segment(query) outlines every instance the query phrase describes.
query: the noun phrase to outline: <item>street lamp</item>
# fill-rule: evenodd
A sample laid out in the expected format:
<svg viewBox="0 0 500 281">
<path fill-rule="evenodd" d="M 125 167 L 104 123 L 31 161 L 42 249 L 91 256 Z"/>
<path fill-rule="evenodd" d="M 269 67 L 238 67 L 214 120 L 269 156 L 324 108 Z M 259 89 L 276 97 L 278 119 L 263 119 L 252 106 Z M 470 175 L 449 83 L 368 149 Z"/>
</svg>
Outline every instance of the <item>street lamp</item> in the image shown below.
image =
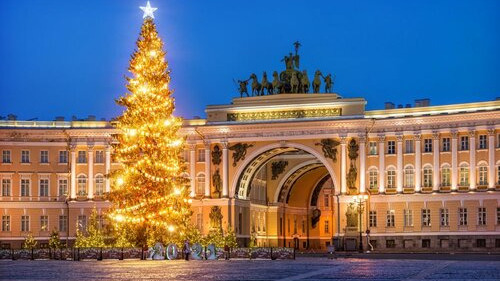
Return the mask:
<svg viewBox="0 0 500 281">
<path fill-rule="evenodd" d="M 363 253 L 362 227 L 362 214 L 364 209 L 364 205 L 367 201 L 368 197 L 368 195 L 361 195 L 357 196 L 354 196 L 353 199 L 353 204 L 356 204 L 358 208 L 359 224 L 359 241 L 360 239 L 359 246 L 359 252 L 362 253 Z"/>
</svg>

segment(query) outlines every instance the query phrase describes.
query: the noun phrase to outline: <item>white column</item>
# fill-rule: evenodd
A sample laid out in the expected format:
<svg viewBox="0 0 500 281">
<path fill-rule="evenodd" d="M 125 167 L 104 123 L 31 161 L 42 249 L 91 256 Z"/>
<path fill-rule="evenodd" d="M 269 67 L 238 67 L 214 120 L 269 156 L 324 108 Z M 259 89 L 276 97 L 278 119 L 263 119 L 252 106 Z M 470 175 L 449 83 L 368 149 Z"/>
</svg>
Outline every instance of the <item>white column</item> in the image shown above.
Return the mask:
<svg viewBox="0 0 500 281">
<path fill-rule="evenodd" d="M 347 159 L 346 158 L 346 137 L 341 137 L 341 194 L 346 194 L 347 190 L 347 185 L 346 183 L 347 177 L 346 170 L 347 172 L 346 163 Z"/>
<path fill-rule="evenodd" d="M 470 131 L 469 134 L 469 139 L 470 145 L 469 149 L 470 155 L 470 168 L 469 172 L 470 180 L 470 189 L 475 191 L 476 187 L 476 148 L 475 135 L 475 131 Z"/>
<path fill-rule="evenodd" d="M 222 148 L 223 146 L 222 153 L 222 167 L 223 165 L 222 174 L 222 197 L 225 198 L 229 197 L 228 175 L 228 143 L 226 142 L 222 142 Z"/>
<path fill-rule="evenodd" d="M 385 141 L 385 136 L 381 135 L 383 136 L 379 136 L 379 193 L 384 193 L 385 191 Z"/>
<path fill-rule="evenodd" d="M 359 145 L 360 165 L 360 193 L 362 193 L 362 194 L 366 192 L 366 185 L 365 187 L 366 181 L 366 173 L 365 169 L 366 169 L 365 165 L 366 159 L 366 153 L 365 151 L 366 141 L 364 136 L 360 136 L 359 139 Z"/>
<path fill-rule="evenodd" d="M 451 175 L 451 190 L 457 190 L 458 173 L 457 164 L 457 156 L 458 150 L 457 152 L 458 140 L 458 134 L 456 131 L 452 131 L 454 132 L 451 132 L 452 137 L 451 140 L 452 168 Z"/>
<path fill-rule="evenodd" d="M 106 146 L 105 155 L 105 171 L 106 175 L 109 175 L 111 171 L 111 148 L 108 144 L 108 146 Z M 108 176 L 106 176 L 105 179 L 105 192 L 108 193 L 110 192 L 110 180 Z"/>
<path fill-rule="evenodd" d="M 210 197 L 211 195 L 211 166 L 210 143 L 206 143 L 205 146 L 205 197 Z"/>
<path fill-rule="evenodd" d="M 88 146 L 88 157 L 87 161 L 88 167 L 88 198 L 91 199 L 94 197 L 94 189 L 93 191 L 94 180 L 93 165 L 94 167 L 93 154 L 93 144 L 89 143 Z"/>
<path fill-rule="evenodd" d="M 398 134 L 397 139 L 397 192 L 402 194 L 403 190 L 403 136 Z"/>
<path fill-rule="evenodd" d="M 434 132 L 436 133 L 433 133 L 433 188 L 434 192 L 439 190 L 440 180 L 440 159 L 439 161 L 440 153 L 440 148 L 439 144 L 440 140 L 440 136 L 438 132 Z"/>
<path fill-rule="evenodd" d="M 420 192 L 421 188 L 421 169 L 422 171 L 421 164 L 421 134 L 419 133 L 415 133 L 415 192 Z"/>
<path fill-rule="evenodd" d="M 495 158 L 495 131 L 494 129 L 490 129 L 489 131 L 488 129 L 488 161 L 489 165 L 488 172 L 488 187 L 491 188 L 495 188 Z"/>
<path fill-rule="evenodd" d="M 71 162 L 71 179 L 70 194 L 70 198 L 72 199 L 76 199 L 76 145 L 72 145 L 70 146 Z"/>
<path fill-rule="evenodd" d="M 196 195 L 196 185 L 195 187 L 196 181 L 195 183 L 196 175 L 196 153 L 195 149 L 196 145 L 190 145 L 190 187 L 191 191 L 190 196 L 193 197 Z"/>
</svg>

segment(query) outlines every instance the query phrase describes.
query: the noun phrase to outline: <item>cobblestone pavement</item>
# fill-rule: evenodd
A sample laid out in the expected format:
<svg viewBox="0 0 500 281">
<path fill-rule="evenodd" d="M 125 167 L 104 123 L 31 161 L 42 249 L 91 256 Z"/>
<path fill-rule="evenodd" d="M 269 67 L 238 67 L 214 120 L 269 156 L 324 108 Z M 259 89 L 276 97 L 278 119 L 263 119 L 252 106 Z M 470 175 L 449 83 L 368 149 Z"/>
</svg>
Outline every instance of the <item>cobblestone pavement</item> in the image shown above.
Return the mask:
<svg viewBox="0 0 500 281">
<path fill-rule="evenodd" d="M 500 280 L 500 261 L 424 260 L 401 260 L 387 259 L 383 260 L 357 259 L 341 259 L 331 260 L 324 258 L 299 258 L 295 260 L 278 261 L 262 260 L 196 261 L 150 261 L 130 260 L 120 261 L 116 260 L 96 261 L 20 261 L 0 260 L 0 280 L 324 280 L 444 280 Z"/>
</svg>

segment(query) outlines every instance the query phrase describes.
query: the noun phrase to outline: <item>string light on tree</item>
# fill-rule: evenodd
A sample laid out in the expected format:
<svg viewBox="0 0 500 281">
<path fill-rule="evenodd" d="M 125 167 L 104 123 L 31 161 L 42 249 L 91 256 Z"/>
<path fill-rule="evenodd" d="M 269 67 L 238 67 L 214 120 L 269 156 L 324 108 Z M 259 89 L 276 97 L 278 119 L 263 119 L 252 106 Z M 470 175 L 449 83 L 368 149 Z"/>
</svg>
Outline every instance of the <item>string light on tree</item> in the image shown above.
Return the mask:
<svg viewBox="0 0 500 281">
<path fill-rule="evenodd" d="M 180 156 L 184 146 L 184 139 L 178 136 L 178 131 L 182 125 L 182 119 L 173 116 L 174 104 L 171 91 L 168 87 L 170 79 L 163 43 L 158 34 L 153 19 L 153 12 L 158 8 L 152 8 L 148 1 L 146 7 L 140 7 L 144 12 L 144 19 L 137 45 L 137 49 L 131 57 L 129 69 L 133 76 L 126 79 L 128 92 L 117 100 L 118 104 L 125 107 L 123 114 L 118 118 L 117 127 L 121 133 L 116 136 L 118 142 L 114 147 L 117 159 L 122 165 L 122 169 L 112 174 L 114 186 L 110 195 L 113 206 L 109 215 L 117 224 L 124 225 L 133 230 L 138 238 L 137 244 L 154 243 L 158 241 L 172 240 L 181 233 L 185 233 L 191 216 L 189 195 L 186 179 L 181 176 L 185 169 Z"/>
</svg>

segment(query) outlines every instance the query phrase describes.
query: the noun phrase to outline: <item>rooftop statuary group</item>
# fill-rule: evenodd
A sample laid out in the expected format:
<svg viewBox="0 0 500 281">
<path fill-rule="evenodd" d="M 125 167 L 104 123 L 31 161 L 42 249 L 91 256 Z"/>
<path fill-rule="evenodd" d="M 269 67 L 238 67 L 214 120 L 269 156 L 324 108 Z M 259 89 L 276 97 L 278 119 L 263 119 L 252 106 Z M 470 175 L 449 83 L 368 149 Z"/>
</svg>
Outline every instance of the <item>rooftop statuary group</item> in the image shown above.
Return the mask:
<svg viewBox="0 0 500 281">
<path fill-rule="evenodd" d="M 335 79 L 335 75 L 327 74 L 325 77 L 320 70 L 316 70 L 311 84 L 306 70 L 299 71 L 300 57 L 298 54 L 298 50 L 301 45 L 298 41 L 294 43 L 295 49 L 295 54 L 291 53 L 287 56 L 285 55 L 281 61 L 285 63 L 285 70 L 280 73 L 274 71 L 272 75 L 273 77 L 271 83 L 268 79 L 267 73 L 264 71 L 260 83 L 256 74 L 252 73 L 248 79 L 244 80 L 238 80 L 239 92 L 242 98 L 245 94 L 247 97 L 254 96 L 259 96 L 289 93 L 309 93 L 311 86 L 313 93 L 319 93 L 322 81 L 323 80 L 325 93 L 332 93 Z M 251 94 L 248 93 L 248 88 L 249 81 L 251 81 Z"/>
</svg>

